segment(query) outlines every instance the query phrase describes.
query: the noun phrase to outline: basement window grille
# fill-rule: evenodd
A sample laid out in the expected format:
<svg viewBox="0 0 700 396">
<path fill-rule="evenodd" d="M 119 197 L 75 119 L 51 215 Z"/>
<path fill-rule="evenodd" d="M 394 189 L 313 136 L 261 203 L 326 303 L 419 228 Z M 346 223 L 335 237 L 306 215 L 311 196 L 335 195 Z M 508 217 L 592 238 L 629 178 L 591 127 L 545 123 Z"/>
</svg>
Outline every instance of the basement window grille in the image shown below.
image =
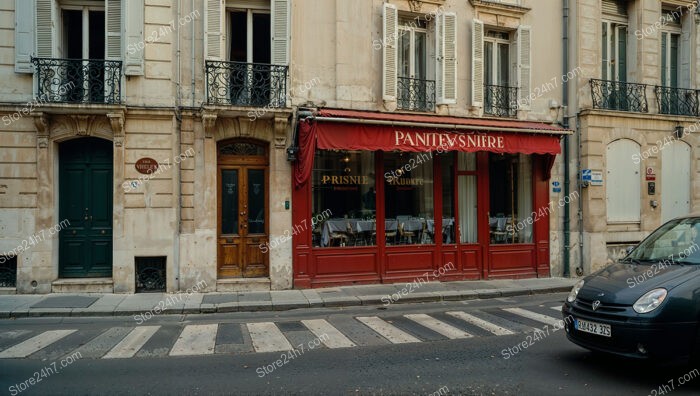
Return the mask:
<svg viewBox="0 0 700 396">
<path fill-rule="evenodd" d="M 135 257 L 136 273 L 136 293 L 162 292 L 166 291 L 166 256 L 159 256 L 157 257 Z"/>
<path fill-rule="evenodd" d="M 15 288 L 17 279 L 17 256 L 0 256 L 0 287 L 4 287 Z"/>
</svg>

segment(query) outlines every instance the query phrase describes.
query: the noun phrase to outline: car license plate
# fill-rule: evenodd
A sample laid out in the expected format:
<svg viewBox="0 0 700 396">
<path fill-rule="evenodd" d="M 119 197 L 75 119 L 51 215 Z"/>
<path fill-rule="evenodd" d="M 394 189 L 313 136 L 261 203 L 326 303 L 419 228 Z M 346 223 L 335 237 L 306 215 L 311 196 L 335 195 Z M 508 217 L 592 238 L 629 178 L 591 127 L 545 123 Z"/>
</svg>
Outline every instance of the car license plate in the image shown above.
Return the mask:
<svg viewBox="0 0 700 396">
<path fill-rule="evenodd" d="M 611 337 L 611 327 L 610 325 L 594 322 L 579 319 L 575 319 L 575 328 L 580 331 L 598 335 L 606 337 Z"/>
</svg>

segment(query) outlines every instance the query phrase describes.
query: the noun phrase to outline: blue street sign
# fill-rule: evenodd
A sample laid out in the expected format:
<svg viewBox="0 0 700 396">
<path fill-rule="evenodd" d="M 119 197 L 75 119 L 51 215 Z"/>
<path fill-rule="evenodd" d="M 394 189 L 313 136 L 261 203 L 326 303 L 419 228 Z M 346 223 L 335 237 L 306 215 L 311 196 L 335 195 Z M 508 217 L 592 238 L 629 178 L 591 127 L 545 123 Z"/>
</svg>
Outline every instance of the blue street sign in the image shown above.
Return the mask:
<svg viewBox="0 0 700 396">
<path fill-rule="evenodd" d="M 556 181 L 553 181 L 552 184 L 554 187 L 558 187 L 560 186 L 560 182 Z"/>
<path fill-rule="evenodd" d="M 554 187 L 553 190 L 554 193 L 558 193 L 561 192 L 561 188 L 557 187 Z"/>
<path fill-rule="evenodd" d="M 592 170 L 590 169 L 582 169 L 581 174 L 581 180 L 584 181 L 591 181 L 592 179 Z"/>
</svg>

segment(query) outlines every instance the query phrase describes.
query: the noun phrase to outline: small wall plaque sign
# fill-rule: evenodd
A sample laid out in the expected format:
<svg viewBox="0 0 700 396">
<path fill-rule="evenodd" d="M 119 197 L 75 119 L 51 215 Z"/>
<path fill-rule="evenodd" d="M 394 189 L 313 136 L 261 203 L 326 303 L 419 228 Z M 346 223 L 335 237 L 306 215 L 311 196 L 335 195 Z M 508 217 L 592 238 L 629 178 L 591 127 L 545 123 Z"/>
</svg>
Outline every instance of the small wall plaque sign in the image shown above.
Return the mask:
<svg viewBox="0 0 700 396">
<path fill-rule="evenodd" d="M 138 159 L 136 163 L 135 162 L 135 167 L 138 172 L 142 174 L 150 174 L 154 172 L 158 169 L 158 163 L 155 159 L 146 157 Z"/>
</svg>

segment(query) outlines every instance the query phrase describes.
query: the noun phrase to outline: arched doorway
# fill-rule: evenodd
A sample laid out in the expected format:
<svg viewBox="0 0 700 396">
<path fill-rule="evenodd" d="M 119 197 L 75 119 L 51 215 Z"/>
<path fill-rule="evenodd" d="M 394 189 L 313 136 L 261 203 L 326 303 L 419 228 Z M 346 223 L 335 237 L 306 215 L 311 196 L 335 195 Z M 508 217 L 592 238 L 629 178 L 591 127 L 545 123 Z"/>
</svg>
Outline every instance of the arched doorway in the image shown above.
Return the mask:
<svg viewBox="0 0 700 396">
<path fill-rule="evenodd" d="M 217 273 L 218 278 L 236 278 L 265 277 L 269 276 L 269 248 L 267 244 L 269 232 L 268 187 L 268 171 L 269 161 L 267 144 L 252 140 L 237 139 L 219 142 L 217 149 L 218 157 L 217 166 L 218 190 Z"/>
<path fill-rule="evenodd" d="M 67 221 L 67 226 L 59 232 L 59 278 L 70 278 L 112 277 L 113 164 L 113 146 L 111 141 L 90 137 L 67 141 L 59 145 L 59 222 Z"/>
</svg>

